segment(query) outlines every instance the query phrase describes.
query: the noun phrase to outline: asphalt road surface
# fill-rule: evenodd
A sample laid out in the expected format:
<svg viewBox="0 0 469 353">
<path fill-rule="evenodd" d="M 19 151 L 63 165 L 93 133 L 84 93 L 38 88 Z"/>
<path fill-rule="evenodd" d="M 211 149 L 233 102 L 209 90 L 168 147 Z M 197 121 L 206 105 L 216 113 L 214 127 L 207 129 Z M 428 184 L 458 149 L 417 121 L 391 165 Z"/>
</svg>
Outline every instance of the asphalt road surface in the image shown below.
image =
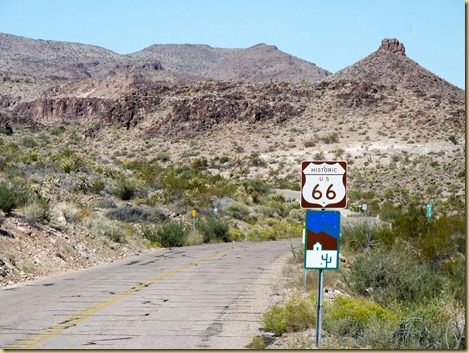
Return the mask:
<svg viewBox="0 0 469 353">
<path fill-rule="evenodd" d="M 262 313 L 270 304 L 269 296 L 278 280 L 284 262 L 291 253 L 290 240 L 273 242 L 212 244 L 155 251 L 91 269 L 73 272 L 44 280 L 27 283 L 0 290 L 0 348 L 10 349 L 242 349 L 260 332 Z M 293 241 L 298 245 L 302 238 L 298 238 Z"/>
</svg>

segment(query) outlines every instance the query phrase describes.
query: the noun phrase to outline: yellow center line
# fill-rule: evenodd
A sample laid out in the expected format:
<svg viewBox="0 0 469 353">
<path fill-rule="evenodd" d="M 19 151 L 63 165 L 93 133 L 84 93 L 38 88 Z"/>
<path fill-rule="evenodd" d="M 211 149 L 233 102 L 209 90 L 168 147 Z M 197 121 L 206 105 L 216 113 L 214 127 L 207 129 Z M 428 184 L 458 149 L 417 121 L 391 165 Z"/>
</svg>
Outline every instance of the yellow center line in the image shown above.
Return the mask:
<svg viewBox="0 0 469 353">
<path fill-rule="evenodd" d="M 236 249 L 234 248 L 230 248 L 217 251 L 190 263 L 147 279 L 119 293 L 95 303 L 67 318 L 58 324 L 51 326 L 32 335 L 9 347 L 6 349 L 30 349 L 47 339 L 60 333 L 76 325 L 92 315 L 108 306 L 133 294 L 156 282 L 188 269 L 213 258 L 221 254 Z"/>
</svg>

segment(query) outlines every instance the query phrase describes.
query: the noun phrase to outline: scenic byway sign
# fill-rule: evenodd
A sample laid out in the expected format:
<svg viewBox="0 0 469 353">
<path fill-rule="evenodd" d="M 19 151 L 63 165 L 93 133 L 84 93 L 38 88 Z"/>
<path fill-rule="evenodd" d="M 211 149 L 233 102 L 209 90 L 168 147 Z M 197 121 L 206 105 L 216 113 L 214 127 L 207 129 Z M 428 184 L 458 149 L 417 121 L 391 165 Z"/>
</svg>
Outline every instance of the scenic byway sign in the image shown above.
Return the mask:
<svg viewBox="0 0 469 353">
<path fill-rule="evenodd" d="M 308 270 L 317 269 L 338 269 L 339 265 L 340 230 L 340 211 L 323 211 L 307 210 L 306 217 L 306 223 L 304 257 L 304 268 Z"/>
<path fill-rule="evenodd" d="M 301 207 L 306 209 L 342 208 L 346 208 L 346 185 L 347 163 L 344 161 L 304 161 L 302 164 L 301 199 Z"/>
</svg>

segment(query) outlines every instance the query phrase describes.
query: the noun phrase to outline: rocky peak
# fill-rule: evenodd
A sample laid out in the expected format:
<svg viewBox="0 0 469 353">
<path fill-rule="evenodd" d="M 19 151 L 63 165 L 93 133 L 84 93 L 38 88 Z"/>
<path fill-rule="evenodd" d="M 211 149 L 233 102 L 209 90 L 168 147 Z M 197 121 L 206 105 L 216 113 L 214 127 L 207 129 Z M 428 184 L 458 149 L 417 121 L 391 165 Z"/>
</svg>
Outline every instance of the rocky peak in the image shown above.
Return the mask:
<svg viewBox="0 0 469 353">
<path fill-rule="evenodd" d="M 387 38 L 382 40 L 379 50 L 384 50 L 388 51 L 405 56 L 405 48 L 403 44 L 404 43 L 400 43 L 397 39 L 387 39 Z"/>
</svg>

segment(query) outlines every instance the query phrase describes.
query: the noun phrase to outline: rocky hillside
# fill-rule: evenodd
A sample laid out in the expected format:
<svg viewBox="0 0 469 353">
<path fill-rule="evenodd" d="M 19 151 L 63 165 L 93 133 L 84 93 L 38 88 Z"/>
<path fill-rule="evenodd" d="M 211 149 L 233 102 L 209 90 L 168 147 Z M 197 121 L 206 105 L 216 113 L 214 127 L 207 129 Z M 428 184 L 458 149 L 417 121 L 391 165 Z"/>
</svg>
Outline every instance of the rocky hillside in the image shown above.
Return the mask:
<svg viewBox="0 0 469 353">
<path fill-rule="evenodd" d="M 94 46 L 78 43 L 62 42 L 46 40 L 37 40 L 1 33 L 0 34 L 0 71 L 7 73 L 37 77 L 80 78 L 95 76 L 101 76 L 107 73 L 114 67 L 130 64 L 130 61 L 123 56 L 106 49 Z"/>
<path fill-rule="evenodd" d="M 407 91 L 411 94 L 423 97 L 429 95 L 433 99 L 441 100 L 443 98 L 453 102 L 459 102 L 465 99 L 464 91 L 453 85 L 429 71 L 405 55 L 405 49 L 404 44 L 395 39 L 383 39 L 381 45 L 377 50 L 358 62 L 326 78 L 322 81 L 329 82 L 344 80 L 348 80 L 372 83 L 385 86 L 394 91 Z"/>
<path fill-rule="evenodd" d="M 313 82 L 325 77 L 331 73 L 313 64 L 280 51 L 274 46 L 261 44 L 245 49 L 231 49 L 215 48 L 205 45 L 154 45 L 135 53 L 128 55 L 121 55 L 106 49 L 85 44 L 44 40 L 37 40 L 0 33 L 0 72 L 38 77 L 74 78 L 99 77 L 107 74 L 113 69 L 119 67 L 125 67 L 129 69 L 138 69 L 161 70 L 174 75 L 181 80 L 186 80 L 194 77 L 201 80 L 210 78 L 220 80 L 241 80 L 259 82 L 274 80 L 297 82 L 301 80 Z"/>
</svg>

